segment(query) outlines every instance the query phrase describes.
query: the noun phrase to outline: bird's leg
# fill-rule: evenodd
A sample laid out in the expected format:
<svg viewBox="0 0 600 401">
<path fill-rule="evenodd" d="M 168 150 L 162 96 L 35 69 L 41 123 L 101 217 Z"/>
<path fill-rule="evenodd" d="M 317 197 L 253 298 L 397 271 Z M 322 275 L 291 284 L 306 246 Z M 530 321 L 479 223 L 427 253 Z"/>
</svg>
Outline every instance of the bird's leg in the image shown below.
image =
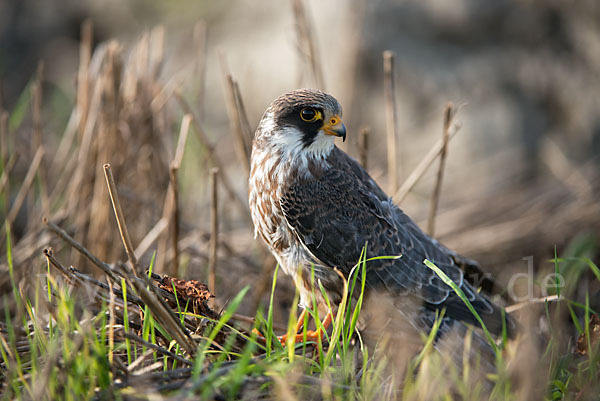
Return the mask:
<svg viewBox="0 0 600 401">
<path fill-rule="evenodd" d="M 320 327 L 317 328 L 317 330 L 308 330 L 306 333 L 306 340 L 304 340 L 304 333 L 297 333 L 303 328 L 304 324 L 305 317 L 307 312 L 304 308 L 298 319 L 295 329 L 294 341 L 293 342 L 294 344 L 299 342 L 306 341 L 314 341 L 316 342 L 322 339 L 324 333 L 332 322 L 333 315 L 330 309 L 322 322 Z M 283 334 L 285 335 L 277 336 L 282 345 L 286 345 L 288 341 L 288 334 Z M 256 328 L 252 331 L 257 334 L 260 338 L 264 339 L 264 336 Z"/>
</svg>

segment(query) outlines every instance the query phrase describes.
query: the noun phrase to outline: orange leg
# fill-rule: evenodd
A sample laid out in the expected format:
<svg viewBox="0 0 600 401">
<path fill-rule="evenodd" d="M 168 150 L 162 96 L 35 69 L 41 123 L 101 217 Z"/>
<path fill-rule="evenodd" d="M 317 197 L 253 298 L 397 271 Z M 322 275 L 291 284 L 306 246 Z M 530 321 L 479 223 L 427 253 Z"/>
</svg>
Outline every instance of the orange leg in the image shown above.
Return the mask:
<svg viewBox="0 0 600 401">
<path fill-rule="evenodd" d="M 331 311 L 329 311 L 326 316 L 321 325 L 321 327 L 316 330 L 310 330 L 306 332 L 306 341 L 317 341 L 323 338 L 324 331 L 328 328 L 332 321 L 333 317 Z M 307 312 L 305 308 L 301 313 L 298 319 L 295 329 L 295 333 L 297 333 L 303 328 L 305 316 Z M 304 332 L 299 334 L 295 334 L 293 344 L 304 341 Z M 285 334 L 277 337 L 282 345 L 286 345 L 289 335 Z M 264 336 L 258 330 L 254 329 L 253 332 L 255 332 L 260 338 L 264 339 Z"/>
</svg>

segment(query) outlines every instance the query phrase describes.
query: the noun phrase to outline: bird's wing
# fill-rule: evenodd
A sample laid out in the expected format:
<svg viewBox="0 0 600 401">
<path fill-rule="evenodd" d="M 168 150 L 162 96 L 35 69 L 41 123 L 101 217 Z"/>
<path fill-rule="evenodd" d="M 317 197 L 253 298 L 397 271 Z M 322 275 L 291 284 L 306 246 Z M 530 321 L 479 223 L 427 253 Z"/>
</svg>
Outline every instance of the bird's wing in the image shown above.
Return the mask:
<svg viewBox="0 0 600 401">
<path fill-rule="evenodd" d="M 426 258 L 434 263 L 461 288 L 491 331 L 498 332 L 502 329 L 500 309 L 474 290 L 463 278 L 463 273 L 443 247 L 420 230 L 417 225 L 388 198 L 382 200 L 381 191 L 374 191 L 371 187 L 372 180 L 367 181 L 343 165 L 328 169 L 318 180 L 300 181 L 286 190 L 279 201 L 288 224 L 308 251 L 326 266 L 339 268 L 347 275 L 358 262 L 362 249 L 366 245 L 368 258 L 380 256 L 395 256 L 399 258 L 374 260 L 367 263 L 367 285 L 371 288 L 384 288 L 393 295 L 413 295 L 422 299 L 426 306 L 432 309 L 446 308 L 446 315 L 461 320 L 477 324 L 475 318 L 460 298 L 431 270 L 422 263 Z"/>
</svg>

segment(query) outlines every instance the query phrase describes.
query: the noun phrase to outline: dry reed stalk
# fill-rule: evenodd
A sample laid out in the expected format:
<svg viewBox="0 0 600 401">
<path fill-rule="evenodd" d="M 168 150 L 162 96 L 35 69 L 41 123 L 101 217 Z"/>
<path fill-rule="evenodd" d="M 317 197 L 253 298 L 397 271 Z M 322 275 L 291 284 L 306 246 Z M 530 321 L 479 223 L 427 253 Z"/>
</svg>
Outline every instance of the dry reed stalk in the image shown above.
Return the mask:
<svg viewBox="0 0 600 401">
<path fill-rule="evenodd" d="M 234 81 L 234 86 L 237 105 L 241 119 L 242 126 L 243 130 L 243 136 L 245 140 L 246 148 L 248 150 L 248 154 L 250 154 L 252 145 L 253 137 L 253 132 L 249 122 L 248 116 L 245 107 L 237 81 Z"/>
<path fill-rule="evenodd" d="M 208 159 L 211 165 L 219 169 L 220 173 L 220 181 L 228 196 L 232 200 L 236 202 L 243 216 L 248 220 L 250 220 L 249 207 L 248 209 L 247 202 L 237 195 L 232 186 L 224 169 L 224 165 L 216 154 L 213 146 L 206 135 L 198 118 L 192 110 L 188 103 L 179 92 L 175 92 L 175 96 L 184 112 L 192 116 L 192 124 L 199 140 L 202 145 L 206 150 Z"/>
<path fill-rule="evenodd" d="M 22 185 L 19 190 L 15 198 L 13 205 L 10 209 L 5 221 L 11 227 L 26 197 L 26 196 L 30 189 L 34 179 L 37 171 L 40 165 L 44 153 L 44 149 L 41 145 L 37 150 L 29 167 Z"/>
<path fill-rule="evenodd" d="M 312 25 L 307 15 L 304 5 L 303 0 L 292 0 L 295 21 L 296 31 L 298 39 L 298 44 L 299 56 L 301 60 L 306 58 L 311 68 L 312 73 L 317 89 L 326 91 L 322 68 L 318 54 L 314 38 Z"/>
<path fill-rule="evenodd" d="M 165 271 L 166 262 L 167 258 L 168 242 L 168 230 L 161 238 L 158 244 L 156 254 L 155 271 L 160 272 Z M 164 219 L 167 223 L 167 227 L 172 226 L 171 221 L 173 205 L 174 201 L 173 196 L 172 184 L 170 181 L 169 184 L 163 205 L 162 216 L 161 220 Z"/>
<path fill-rule="evenodd" d="M 398 204 L 401 203 L 410 191 L 440 154 L 441 154 L 444 144 L 444 140 L 441 139 L 436 142 L 425 156 L 393 196 L 394 202 Z M 454 136 L 460 127 L 458 124 L 453 124 L 449 134 L 448 143 Z"/>
<path fill-rule="evenodd" d="M 216 269 L 218 254 L 218 182 L 219 170 L 213 167 L 210 171 L 211 208 L 211 228 L 209 260 L 208 269 L 208 287 L 212 294 L 216 296 Z M 215 298 L 209 298 L 209 306 L 214 309 Z"/>
<path fill-rule="evenodd" d="M 444 112 L 443 129 L 443 142 L 440 157 L 440 161 L 430 205 L 427 228 L 428 234 L 432 237 L 434 237 L 435 225 L 435 218 L 438 208 L 445 163 L 447 154 L 449 137 L 450 133 L 449 132 L 452 122 L 453 114 L 454 112 L 452 103 L 448 103 L 445 108 Z"/>
<path fill-rule="evenodd" d="M 177 175 L 179 167 L 174 161 L 170 168 L 170 183 L 172 202 L 171 214 L 172 230 L 172 243 L 173 255 L 170 275 L 177 278 L 179 269 L 179 214 L 180 216 L 179 207 L 178 180 Z"/>
<path fill-rule="evenodd" d="M 142 257 L 168 226 L 168 219 L 161 217 L 155 225 L 140 242 L 134 253 L 139 261 Z"/>
<path fill-rule="evenodd" d="M 111 169 L 109 164 L 104 164 L 104 170 L 107 184 L 114 212 L 121 235 L 121 238 L 130 262 L 132 266 L 127 274 L 126 279 L 136 290 L 138 294 L 144 302 L 150 309 L 164 328 L 190 355 L 193 354 L 195 349 L 191 341 L 187 336 L 173 312 L 168 308 L 163 299 L 158 293 L 157 289 L 151 282 L 147 275 L 141 274 L 142 280 L 138 280 L 139 276 L 137 275 L 138 265 L 123 214 Z M 150 292 L 149 288 L 154 292 Z"/>
<path fill-rule="evenodd" d="M 170 276 L 177 276 L 179 268 L 179 217 L 180 213 L 179 208 L 178 179 L 178 171 L 182 161 L 188 136 L 192 115 L 185 114 L 182 120 L 180 132 L 174 158 L 171 164 L 169 172 L 170 180 L 169 191 L 171 199 L 169 202 L 167 210 L 170 210 L 171 223 L 172 227 L 172 245 L 174 254 L 172 262 L 172 268 L 170 272 Z"/>
<path fill-rule="evenodd" d="M 110 164 L 104 164 L 103 168 L 110 197 L 119 230 L 125 250 L 132 267 L 132 273 L 138 278 L 138 265 L 133 246 L 125 220 L 122 208 L 120 202 Z"/>
<path fill-rule="evenodd" d="M 81 37 L 79 57 L 79 67 L 77 77 L 77 106 L 76 108 L 79 120 L 78 127 L 78 131 L 80 134 L 80 140 L 82 137 L 87 123 L 87 119 L 90 101 L 89 93 L 90 89 L 89 70 L 92 53 L 93 31 L 93 25 L 90 19 L 83 21 L 81 28 Z"/>
<path fill-rule="evenodd" d="M 397 118 L 394 76 L 394 53 L 386 49 L 383 53 L 384 85 L 385 106 L 386 116 L 387 150 L 388 182 L 388 190 L 391 194 L 396 192 L 398 183 L 398 166 L 397 141 Z"/>
<path fill-rule="evenodd" d="M 250 152 L 245 140 L 245 136 L 242 130 L 241 116 L 236 96 L 235 82 L 232 75 L 223 70 L 225 76 L 226 86 L 226 96 L 227 110 L 230 122 L 231 129 L 236 139 L 236 150 L 240 163 L 242 166 L 246 175 L 249 176 L 250 172 L 250 163 L 249 159 Z"/>
<path fill-rule="evenodd" d="M 369 142 L 370 128 L 366 127 L 362 127 L 359 132 L 358 143 L 358 158 L 359 162 L 365 170 L 368 170 L 368 148 Z"/>
</svg>

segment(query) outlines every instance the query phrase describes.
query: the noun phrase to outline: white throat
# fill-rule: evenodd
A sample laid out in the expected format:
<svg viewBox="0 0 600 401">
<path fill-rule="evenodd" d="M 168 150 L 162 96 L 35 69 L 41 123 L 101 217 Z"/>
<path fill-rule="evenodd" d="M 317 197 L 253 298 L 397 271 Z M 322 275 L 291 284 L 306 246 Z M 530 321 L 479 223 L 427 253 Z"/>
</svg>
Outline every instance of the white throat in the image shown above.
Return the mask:
<svg viewBox="0 0 600 401">
<path fill-rule="evenodd" d="M 283 163 L 295 165 L 299 169 L 308 169 L 308 162 L 325 163 L 334 147 L 334 137 L 326 134 L 322 131 L 318 132 L 313 142 L 307 147 L 302 139 L 303 134 L 297 129 L 293 127 L 275 128 L 274 120 L 270 116 L 266 116 L 261 123 L 263 132 L 272 132 L 266 139 L 271 151 L 279 153 Z"/>
</svg>

